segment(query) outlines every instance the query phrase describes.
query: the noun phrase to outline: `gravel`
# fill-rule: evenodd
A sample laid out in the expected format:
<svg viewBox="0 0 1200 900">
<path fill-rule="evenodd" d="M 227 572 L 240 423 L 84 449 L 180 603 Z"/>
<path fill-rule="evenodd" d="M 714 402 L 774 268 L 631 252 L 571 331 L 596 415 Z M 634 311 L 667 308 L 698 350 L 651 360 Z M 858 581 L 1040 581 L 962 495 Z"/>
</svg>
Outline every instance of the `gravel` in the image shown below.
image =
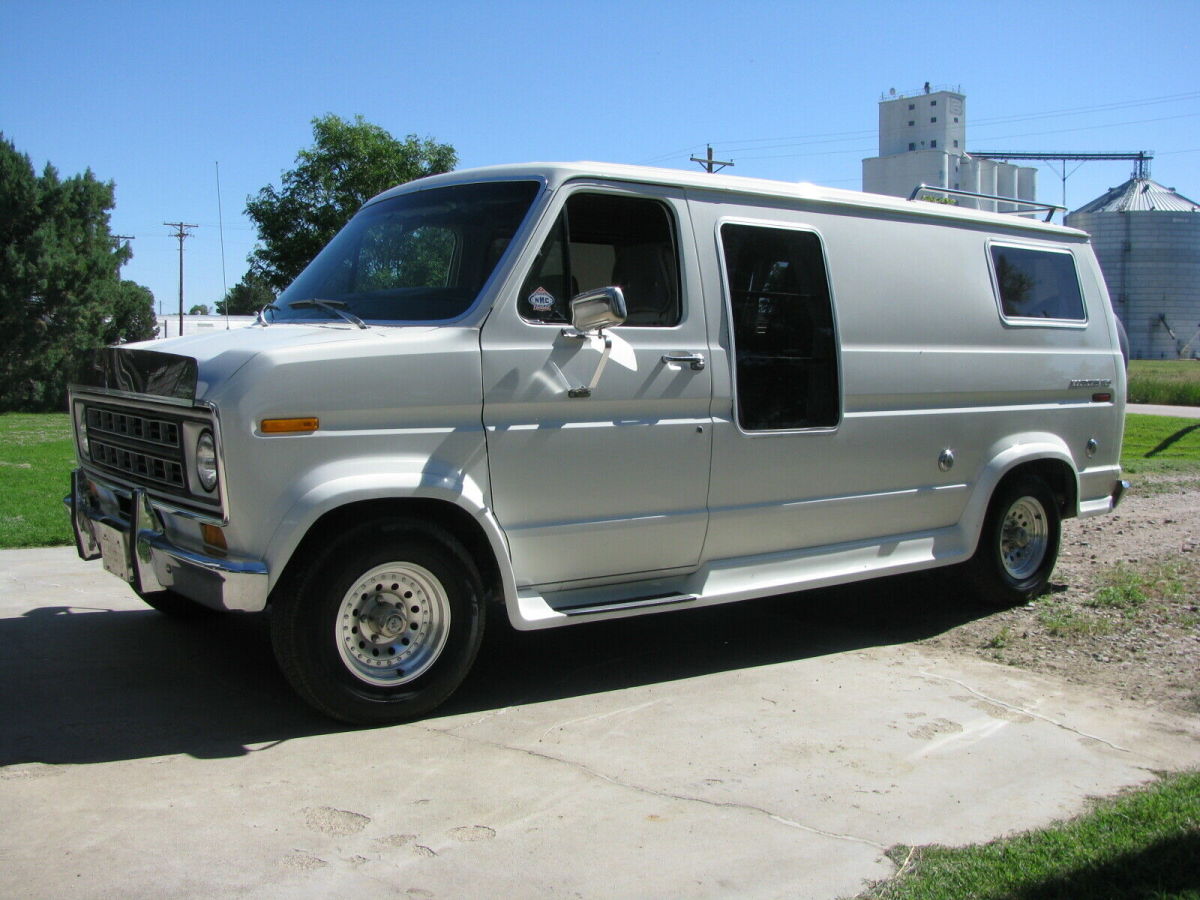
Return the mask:
<svg viewBox="0 0 1200 900">
<path fill-rule="evenodd" d="M 1200 715 L 1200 484 L 1195 480 L 1143 475 L 1114 514 L 1064 522 L 1060 554 L 1049 592 L 1030 604 L 972 620 L 920 642 L 923 646 L 955 653 L 973 653 L 992 660 L 1094 686 L 1134 703 Z"/>
</svg>

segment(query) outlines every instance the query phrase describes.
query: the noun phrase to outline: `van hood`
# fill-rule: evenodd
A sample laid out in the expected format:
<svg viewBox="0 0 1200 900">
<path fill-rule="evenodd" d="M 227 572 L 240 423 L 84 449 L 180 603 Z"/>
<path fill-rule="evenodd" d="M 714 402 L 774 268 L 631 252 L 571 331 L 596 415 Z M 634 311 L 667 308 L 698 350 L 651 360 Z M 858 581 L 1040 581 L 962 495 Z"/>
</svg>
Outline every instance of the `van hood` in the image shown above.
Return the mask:
<svg viewBox="0 0 1200 900">
<path fill-rule="evenodd" d="M 433 330 L 428 326 L 361 329 L 309 324 L 277 324 L 267 327 L 256 325 L 199 335 L 141 342 L 104 348 L 96 353 L 93 364 L 81 380 L 81 386 L 147 395 L 189 403 L 208 399 L 217 387 L 226 383 L 251 360 L 264 353 L 289 352 L 341 343 L 371 345 L 417 338 Z"/>
</svg>

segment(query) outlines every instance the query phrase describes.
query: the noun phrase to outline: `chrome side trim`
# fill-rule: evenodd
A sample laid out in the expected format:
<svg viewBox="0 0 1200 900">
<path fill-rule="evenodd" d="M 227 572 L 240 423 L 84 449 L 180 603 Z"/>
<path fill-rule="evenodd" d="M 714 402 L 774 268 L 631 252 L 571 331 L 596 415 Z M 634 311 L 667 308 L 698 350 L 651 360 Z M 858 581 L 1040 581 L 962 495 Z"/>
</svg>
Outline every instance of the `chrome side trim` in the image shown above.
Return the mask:
<svg viewBox="0 0 1200 900">
<path fill-rule="evenodd" d="M 668 606 L 694 602 L 699 598 L 693 594 L 668 594 L 609 603 L 604 603 L 576 606 L 567 606 L 559 607 L 555 610 L 569 616 L 585 615 L 598 613 L 617 612 L 659 606 Z"/>
</svg>

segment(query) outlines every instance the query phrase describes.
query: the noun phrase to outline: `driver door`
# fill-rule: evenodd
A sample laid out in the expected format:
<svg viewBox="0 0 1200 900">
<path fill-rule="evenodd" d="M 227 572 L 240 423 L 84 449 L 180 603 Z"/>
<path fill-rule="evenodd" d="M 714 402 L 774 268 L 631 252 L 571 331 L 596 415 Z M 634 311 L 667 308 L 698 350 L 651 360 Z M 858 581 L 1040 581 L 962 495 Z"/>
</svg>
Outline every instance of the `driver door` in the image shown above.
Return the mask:
<svg viewBox="0 0 1200 900">
<path fill-rule="evenodd" d="M 508 539 L 518 586 L 564 585 L 615 576 L 637 579 L 697 565 L 708 521 L 707 500 L 711 445 L 711 379 L 698 268 L 681 247 L 694 247 L 682 192 L 574 183 L 560 191 L 541 237 L 541 250 L 514 294 L 499 300 L 482 331 L 484 410 L 494 512 Z M 603 338 L 571 334 L 568 299 L 581 291 L 614 285 L 622 287 L 628 310 L 626 322 L 605 332 L 613 347 L 591 393 L 578 390 L 590 386 L 604 356 Z"/>
</svg>

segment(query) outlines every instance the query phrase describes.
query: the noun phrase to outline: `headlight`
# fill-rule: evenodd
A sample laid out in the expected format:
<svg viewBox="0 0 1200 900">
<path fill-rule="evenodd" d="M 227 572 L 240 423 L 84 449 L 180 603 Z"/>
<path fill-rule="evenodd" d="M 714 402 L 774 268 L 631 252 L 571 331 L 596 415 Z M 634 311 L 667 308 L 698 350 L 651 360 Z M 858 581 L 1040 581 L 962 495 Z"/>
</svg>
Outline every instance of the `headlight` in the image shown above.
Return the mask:
<svg viewBox="0 0 1200 900">
<path fill-rule="evenodd" d="M 218 480 L 218 472 L 216 451 L 214 438 L 210 431 L 204 430 L 197 440 L 195 451 L 195 464 L 197 477 L 204 490 L 211 493 L 216 488 Z"/>
<path fill-rule="evenodd" d="M 76 431 L 79 449 L 84 459 L 90 459 L 90 449 L 87 426 L 86 413 L 82 404 L 76 402 L 75 407 L 75 415 Z"/>
</svg>

